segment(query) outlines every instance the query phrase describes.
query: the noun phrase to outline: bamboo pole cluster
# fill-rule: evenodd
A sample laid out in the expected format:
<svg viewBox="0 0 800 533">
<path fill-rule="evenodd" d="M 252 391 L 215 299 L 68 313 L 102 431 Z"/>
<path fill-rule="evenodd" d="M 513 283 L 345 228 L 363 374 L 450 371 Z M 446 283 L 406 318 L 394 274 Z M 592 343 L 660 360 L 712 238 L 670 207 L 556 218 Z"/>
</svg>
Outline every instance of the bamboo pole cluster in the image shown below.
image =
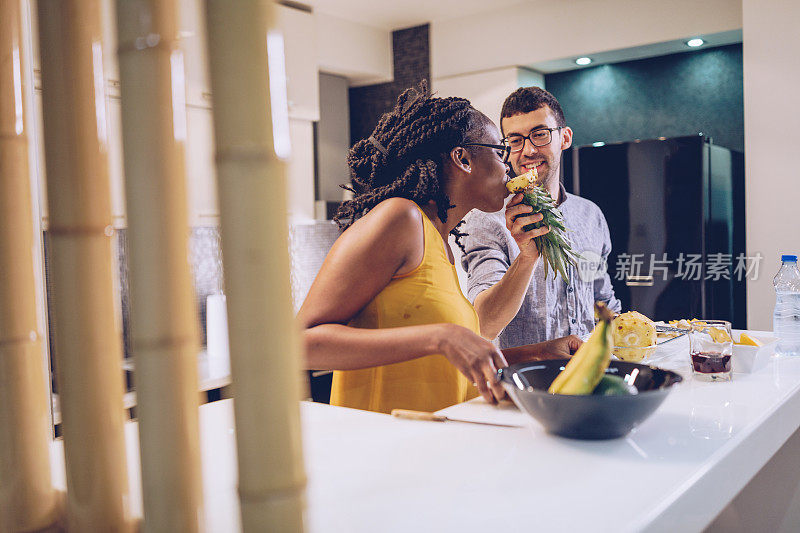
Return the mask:
<svg viewBox="0 0 800 533">
<path fill-rule="evenodd" d="M 292 306 L 289 279 L 286 164 L 278 155 L 287 156 L 288 123 L 282 41 L 275 29 L 275 13 L 273 3 L 260 0 L 243 0 L 233 5 L 225 0 L 206 0 L 218 183 L 225 282 L 229 317 L 229 334 L 239 470 L 239 490 L 244 531 L 302 531 L 305 480 L 300 439 L 299 405 L 300 391 L 300 344 Z"/>
<path fill-rule="evenodd" d="M 28 118 L 25 114 L 25 86 L 28 79 L 23 57 L 22 22 L 19 0 L 0 0 L 0 215 L 4 218 L 0 222 L 0 531 L 34 531 L 54 525 L 59 519 L 59 495 L 52 489 L 48 446 L 50 427 L 48 400 L 49 387 L 43 358 L 41 336 L 37 326 L 34 269 L 34 226 L 28 158 Z"/>
<path fill-rule="evenodd" d="M 52 315 L 56 375 L 59 387 L 67 483 L 67 528 L 76 531 L 123 531 L 130 528 L 128 485 L 124 433 L 122 355 L 112 277 L 112 225 L 107 148 L 108 139 L 103 64 L 100 0 L 38 0 L 38 15 L 41 58 L 44 135 L 49 215 Z"/>
<path fill-rule="evenodd" d="M 36 321 L 33 222 L 24 111 L 20 0 L 0 0 L 0 226 L 0 531 L 32 531 L 65 527 L 70 531 L 131 531 L 140 527 L 130 516 L 124 425 L 122 355 L 113 290 L 112 225 L 107 147 L 107 127 L 100 0 L 38 0 L 38 16 L 42 71 L 44 132 L 49 218 L 53 345 L 60 394 L 66 470 L 66 504 L 52 487 L 49 459 L 48 387 Z M 305 477 L 300 438 L 300 345 L 292 310 L 289 277 L 285 161 L 288 139 L 282 42 L 270 30 L 275 23 L 272 2 L 212 0 L 207 3 L 223 247 L 228 301 L 242 524 L 244 531 L 303 531 Z M 144 518 L 141 528 L 147 531 L 203 531 L 203 510 L 198 425 L 197 326 L 187 255 L 188 226 L 184 155 L 186 131 L 182 57 L 178 45 L 177 0 L 117 0 L 117 12 L 127 205 L 133 341 L 137 384 Z"/>
<path fill-rule="evenodd" d="M 132 345 L 137 393 L 144 517 L 143 531 L 199 531 L 202 525 L 202 502 L 198 414 L 199 402 L 197 360 L 199 349 L 196 309 L 188 259 L 188 239 L 189 231 L 184 154 L 186 131 L 185 90 L 183 56 L 179 45 L 178 0 L 118 0 L 116 5 L 122 108 L 122 124 L 128 229 L 128 257 L 131 301 Z"/>
</svg>

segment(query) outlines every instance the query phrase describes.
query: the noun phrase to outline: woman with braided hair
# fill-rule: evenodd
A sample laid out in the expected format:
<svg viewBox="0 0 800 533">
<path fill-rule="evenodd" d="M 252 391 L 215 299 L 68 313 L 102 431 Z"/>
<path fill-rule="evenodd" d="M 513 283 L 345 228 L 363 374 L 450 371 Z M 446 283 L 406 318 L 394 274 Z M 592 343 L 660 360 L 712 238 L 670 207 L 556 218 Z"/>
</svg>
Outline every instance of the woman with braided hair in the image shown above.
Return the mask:
<svg viewBox="0 0 800 533">
<path fill-rule="evenodd" d="M 479 335 L 478 315 L 461 292 L 447 238 L 470 209 L 492 212 L 502 209 L 506 195 L 506 151 L 495 125 L 463 98 L 430 98 L 424 85 L 404 92 L 391 112 L 384 114 L 370 137 L 355 144 L 349 155 L 354 199 L 341 205 L 336 219 L 345 229 L 330 251 L 297 316 L 303 325 L 308 368 L 334 370 L 331 404 L 389 413 L 394 408 L 434 411 L 481 394 L 492 404 L 505 395 L 496 378 L 497 369 L 519 361 L 547 357 L 569 357 L 581 343 L 575 336 L 501 351 Z"/>
</svg>

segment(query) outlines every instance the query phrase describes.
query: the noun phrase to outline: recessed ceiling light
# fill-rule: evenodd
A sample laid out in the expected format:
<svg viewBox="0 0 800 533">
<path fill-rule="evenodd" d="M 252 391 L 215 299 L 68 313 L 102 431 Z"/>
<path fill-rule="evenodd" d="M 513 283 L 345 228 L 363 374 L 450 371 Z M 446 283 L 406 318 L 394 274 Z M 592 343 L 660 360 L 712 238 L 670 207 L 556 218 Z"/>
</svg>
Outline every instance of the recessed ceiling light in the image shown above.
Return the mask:
<svg viewBox="0 0 800 533">
<path fill-rule="evenodd" d="M 599 141 L 595 142 L 593 142 L 592 145 L 594 147 L 601 147 L 605 145 L 605 142 Z"/>
<path fill-rule="evenodd" d="M 592 61 L 592 59 L 588 57 L 580 57 L 575 60 L 575 64 L 582 66 L 590 64 Z"/>
<path fill-rule="evenodd" d="M 686 45 L 690 47 L 699 47 L 706 43 L 703 39 L 698 38 L 694 38 L 686 42 Z"/>
</svg>

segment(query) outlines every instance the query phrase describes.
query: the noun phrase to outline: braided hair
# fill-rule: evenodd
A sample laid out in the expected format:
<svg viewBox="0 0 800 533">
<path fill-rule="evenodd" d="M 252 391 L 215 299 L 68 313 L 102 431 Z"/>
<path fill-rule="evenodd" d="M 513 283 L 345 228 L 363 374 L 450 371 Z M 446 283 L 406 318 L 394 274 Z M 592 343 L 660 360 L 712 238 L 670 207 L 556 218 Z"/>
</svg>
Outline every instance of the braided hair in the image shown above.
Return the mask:
<svg viewBox="0 0 800 533">
<path fill-rule="evenodd" d="M 423 81 L 418 88 L 407 89 L 399 97 L 393 111 L 383 114 L 370 138 L 357 142 L 350 151 L 347 162 L 351 170 L 352 186 L 340 185 L 354 193 L 354 198 L 341 204 L 334 219 L 342 229 L 346 229 L 358 218 L 384 200 L 393 197 L 407 198 L 422 206 L 432 201 L 436 204 L 438 217 L 446 223 L 448 210 L 453 207 L 445 191 L 442 170 L 445 155 L 453 148 L 467 142 L 470 133 L 482 130 L 485 120 L 466 99 L 454 97 L 442 98 L 427 95 L 427 84 Z M 459 238 L 464 235 L 455 229 L 451 231 L 456 237 L 458 245 L 463 249 Z"/>
</svg>

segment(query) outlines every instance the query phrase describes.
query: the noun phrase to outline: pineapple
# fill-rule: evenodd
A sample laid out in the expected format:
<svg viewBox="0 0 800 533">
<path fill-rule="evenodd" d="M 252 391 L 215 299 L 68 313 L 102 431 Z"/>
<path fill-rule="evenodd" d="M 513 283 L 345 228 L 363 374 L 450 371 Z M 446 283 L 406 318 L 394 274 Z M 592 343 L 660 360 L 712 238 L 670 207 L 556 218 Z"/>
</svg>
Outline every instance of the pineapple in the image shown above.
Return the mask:
<svg viewBox="0 0 800 533">
<path fill-rule="evenodd" d="M 523 229 L 526 231 L 548 225 L 552 229 L 549 233 L 534 238 L 534 242 L 540 254 L 544 260 L 545 280 L 552 269 L 554 278 L 559 272 L 566 283 L 570 283 L 567 265 L 575 267 L 580 255 L 572 249 L 571 244 L 566 236 L 567 229 L 564 225 L 563 216 L 556 206 L 555 202 L 543 185 L 537 182 L 538 176 L 535 167 L 528 172 L 510 179 L 506 184 L 507 189 L 512 193 L 524 193 L 523 203 L 534 208 L 532 214 L 543 213 L 544 218 L 538 222 L 526 225 Z"/>
<path fill-rule="evenodd" d="M 640 313 L 635 311 L 630 311 L 617 316 L 612 323 L 612 333 L 614 345 L 622 347 L 648 347 L 656 344 L 657 336 L 656 327 L 652 320 Z"/>
<path fill-rule="evenodd" d="M 614 345 L 612 351 L 617 358 L 624 361 L 640 362 L 649 358 L 657 349 L 657 333 L 655 325 L 647 316 L 635 311 L 629 311 L 616 317 L 612 323 L 612 340 Z"/>
</svg>

